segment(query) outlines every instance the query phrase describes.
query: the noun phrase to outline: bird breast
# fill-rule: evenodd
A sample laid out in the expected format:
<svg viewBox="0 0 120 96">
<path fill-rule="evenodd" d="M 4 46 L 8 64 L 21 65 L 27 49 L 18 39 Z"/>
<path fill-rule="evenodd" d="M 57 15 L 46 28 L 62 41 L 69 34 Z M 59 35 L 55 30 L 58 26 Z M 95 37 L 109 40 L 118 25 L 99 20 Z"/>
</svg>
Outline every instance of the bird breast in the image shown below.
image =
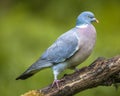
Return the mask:
<svg viewBox="0 0 120 96">
<path fill-rule="evenodd" d="M 78 37 L 79 45 L 79 50 L 67 61 L 70 66 L 68 67 L 74 67 L 81 63 L 88 58 L 88 57 L 91 53 L 94 47 L 96 39 L 96 31 L 93 25 L 89 25 L 85 28 L 77 28 L 76 33 L 77 39 Z"/>
</svg>

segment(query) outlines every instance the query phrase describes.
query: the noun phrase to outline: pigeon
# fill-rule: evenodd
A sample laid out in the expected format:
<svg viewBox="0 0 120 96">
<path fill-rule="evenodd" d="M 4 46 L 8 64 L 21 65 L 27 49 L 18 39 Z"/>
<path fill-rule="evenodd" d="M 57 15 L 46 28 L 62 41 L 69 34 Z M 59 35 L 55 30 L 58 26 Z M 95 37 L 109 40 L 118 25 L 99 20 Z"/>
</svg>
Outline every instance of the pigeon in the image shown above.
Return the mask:
<svg viewBox="0 0 120 96">
<path fill-rule="evenodd" d="M 54 76 L 54 80 L 52 86 L 56 85 L 59 89 L 59 84 L 60 80 L 58 80 L 58 75 L 66 69 L 71 69 L 75 70 L 77 69 L 76 67 L 88 58 L 94 48 L 94 47 L 96 40 L 96 30 L 94 26 L 93 27 L 92 22 L 97 22 L 98 24 L 98 20 L 95 17 L 93 13 L 89 11 L 84 11 L 77 17 L 76 26 L 70 30 L 66 32 L 59 37 L 57 39 L 51 46 L 47 49 L 46 50 L 37 61 L 30 66 L 25 72 L 15 79 L 17 80 L 19 79 L 24 80 L 32 76 L 36 73 L 43 69 L 47 68 L 51 68 L 53 72 Z"/>
</svg>

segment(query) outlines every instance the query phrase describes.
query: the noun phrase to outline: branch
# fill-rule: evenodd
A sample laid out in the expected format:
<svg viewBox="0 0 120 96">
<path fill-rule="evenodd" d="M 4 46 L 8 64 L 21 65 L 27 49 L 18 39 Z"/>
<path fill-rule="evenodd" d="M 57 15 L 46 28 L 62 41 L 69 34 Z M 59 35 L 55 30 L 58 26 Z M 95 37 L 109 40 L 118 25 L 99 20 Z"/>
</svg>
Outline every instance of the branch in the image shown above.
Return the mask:
<svg viewBox="0 0 120 96">
<path fill-rule="evenodd" d="M 109 59 L 106 59 L 102 57 L 100 57 L 87 67 L 85 67 L 76 72 L 72 74 L 67 75 L 62 78 L 63 80 L 63 81 L 59 83 L 60 88 L 58 90 L 56 86 L 55 85 L 52 89 L 51 85 L 48 86 L 42 89 L 30 91 L 23 95 L 21 96 L 71 96 L 77 93 L 87 89 L 99 86 L 111 86 L 113 84 L 120 83 L 120 55 Z"/>
</svg>

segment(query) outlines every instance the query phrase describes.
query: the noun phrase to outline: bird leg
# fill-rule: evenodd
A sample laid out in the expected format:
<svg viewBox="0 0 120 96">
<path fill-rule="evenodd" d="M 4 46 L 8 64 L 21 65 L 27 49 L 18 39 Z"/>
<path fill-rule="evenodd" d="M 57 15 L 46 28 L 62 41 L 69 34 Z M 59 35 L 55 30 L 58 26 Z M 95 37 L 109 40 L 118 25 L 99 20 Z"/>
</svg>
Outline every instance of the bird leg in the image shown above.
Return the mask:
<svg viewBox="0 0 120 96">
<path fill-rule="evenodd" d="M 53 87 L 56 85 L 59 90 L 60 88 L 59 83 L 65 80 L 63 79 L 59 80 L 54 80 L 52 84 L 52 88 Z"/>
<path fill-rule="evenodd" d="M 58 81 L 57 77 L 59 73 L 60 72 L 54 71 L 53 70 L 54 76 L 54 80 L 52 84 L 52 88 L 53 87 L 56 85 L 58 89 L 60 89 L 59 84 L 62 80 L 63 82 L 63 79 L 59 80 Z"/>
<path fill-rule="evenodd" d="M 74 69 L 75 72 L 79 72 L 79 70 L 76 66 Z"/>
<path fill-rule="evenodd" d="M 60 88 L 59 85 L 60 80 L 54 80 L 52 84 L 52 88 L 53 87 L 56 85 L 58 89 Z"/>
</svg>

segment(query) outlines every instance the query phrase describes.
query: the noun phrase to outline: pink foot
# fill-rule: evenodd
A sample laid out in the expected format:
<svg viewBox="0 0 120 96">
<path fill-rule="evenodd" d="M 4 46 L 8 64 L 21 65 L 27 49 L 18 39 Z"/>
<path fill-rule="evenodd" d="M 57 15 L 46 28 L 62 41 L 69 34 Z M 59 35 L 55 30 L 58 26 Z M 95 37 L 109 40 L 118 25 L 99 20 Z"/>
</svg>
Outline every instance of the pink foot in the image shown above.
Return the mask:
<svg viewBox="0 0 120 96">
<path fill-rule="evenodd" d="M 52 84 L 52 88 L 53 87 L 56 85 L 58 89 L 60 89 L 59 84 L 59 82 L 63 81 L 63 79 L 61 80 L 54 80 Z"/>
<path fill-rule="evenodd" d="M 73 69 L 76 71 L 74 72 L 79 72 L 79 69 L 77 68 Z"/>
</svg>

